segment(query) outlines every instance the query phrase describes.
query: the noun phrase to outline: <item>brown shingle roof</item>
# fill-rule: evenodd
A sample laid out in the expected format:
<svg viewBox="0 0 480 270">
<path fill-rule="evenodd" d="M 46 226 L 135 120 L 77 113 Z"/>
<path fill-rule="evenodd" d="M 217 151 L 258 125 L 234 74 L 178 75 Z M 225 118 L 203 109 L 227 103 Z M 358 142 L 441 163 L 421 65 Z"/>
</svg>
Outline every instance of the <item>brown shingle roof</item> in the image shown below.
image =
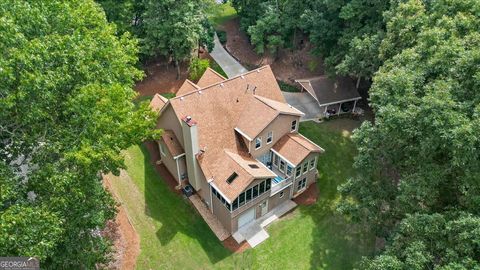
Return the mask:
<svg viewBox="0 0 480 270">
<path fill-rule="evenodd" d="M 162 134 L 161 138 L 165 144 L 167 146 L 168 150 L 173 157 L 175 157 L 184 153 L 184 150 L 180 144 L 173 131 L 171 130 L 164 130 Z"/>
<path fill-rule="evenodd" d="M 176 95 L 177 96 L 183 95 L 191 92 L 200 89 L 200 87 L 194 83 L 187 79 L 182 85 L 177 92 Z"/>
<path fill-rule="evenodd" d="M 360 99 L 361 97 L 356 89 L 354 84 L 352 80 L 348 78 L 344 77 L 339 77 L 332 79 L 327 76 L 321 76 L 309 79 L 297 80 L 319 103 L 321 105 L 326 104 L 330 104 L 348 100 Z"/>
<path fill-rule="evenodd" d="M 225 78 L 221 75 L 209 67 L 207 69 L 197 83 L 197 85 L 201 88 L 207 87 L 207 86 L 224 81 L 227 78 Z"/>
<path fill-rule="evenodd" d="M 274 150 L 278 153 L 285 158 L 295 166 L 301 163 L 310 153 L 315 152 L 321 153 L 325 151 L 324 150 L 303 136 L 299 134 L 295 133 L 285 134 L 280 140 L 279 139 L 272 148 Z"/>
<path fill-rule="evenodd" d="M 169 100 L 159 94 L 155 94 L 150 103 L 150 107 L 154 110 L 158 112 L 159 111 L 163 108 L 168 101 Z"/>
<path fill-rule="evenodd" d="M 269 66 L 265 66 L 238 76 L 183 95 L 178 95 L 169 101 L 178 119 L 188 115 L 197 122 L 199 148 L 206 151 L 200 156 L 196 156 L 206 180 L 211 179 L 228 198 L 233 200 L 243 191 L 242 187 L 246 187 L 253 181 L 254 177 L 226 152 L 242 156 L 248 154 L 244 142 L 234 130 L 252 107 L 270 112 L 268 119 L 280 112 L 267 105 L 256 97 L 257 96 L 285 104 L 285 100 L 276 81 L 275 77 Z M 226 180 L 235 171 L 238 175 L 234 185 L 227 185 Z M 263 118 L 263 115 L 256 115 L 257 118 Z M 259 126 L 264 125 L 264 120 Z M 255 95 L 252 94 L 255 87 Z"/>
</svg>

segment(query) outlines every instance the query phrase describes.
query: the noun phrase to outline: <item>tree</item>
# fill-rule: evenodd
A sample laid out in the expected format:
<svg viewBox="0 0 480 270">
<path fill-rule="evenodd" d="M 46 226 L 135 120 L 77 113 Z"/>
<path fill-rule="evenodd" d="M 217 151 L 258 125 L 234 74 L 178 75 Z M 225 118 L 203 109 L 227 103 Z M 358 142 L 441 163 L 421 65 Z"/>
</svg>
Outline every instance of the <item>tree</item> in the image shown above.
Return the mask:
<svg viewBox="0 0 480 270">
<path fill-rule="evenodd" d="M 398 4 L 387 15 L 388 20 L 385 36 L 380 46 L 385 62 L 374 77 L 370 95 L 371 105 L 375 112 L 375 124 L 364 123 L 353 137 L 359 151 L 355 161 L 358 175 L 339 188 L 343 197 L 339 210 L 356 221 L 360 221 L 373 230 L 376 235 L 387 240 L 386 250 L 379 256 L 365 260 L 361 268 L 370 269 L 475 269 L 480 267 L 479 231 L 480 211 L 480 109 L 479 75 L 480 51 L 479 17 L 480 3 L 474 0 L 424 2 L 420 0 L 409 0 Z"/>
<path fill-rule="evenodd" d="M 145 35 L 142 39 L 143 52 L 148 55 L 153 56 L 164 56 L 171 59 L 176 63 L 177 69 L 177 78 L 180 73 L 178 62 L 192 59 L 192 51 L 199 46 L 206 46 L 210 51 L 213 47 L 213 29 L 209 23 L 205 11 L 205 2 L 189 0 L 185 1 L 163 0 L 159 1 L 145 0 L 145 12 L 143 16 L 143 24 Z"/>
<path fill-rule="evenodd" d="M 281 23 L 279 13 L 275 7 L 271 5 L 267 5 L 265 15 L 261 18 L 256 21 L 255 25 L 251 25 L 248 29 L 248 33 L 250 36 L 252 45 L 254 45 L 257 53 L 261 54 L 265 53 L 265 49 L 269 49 L 270 52 L 274 54 L 278 51 L 279 47 L 283 47 L 283 39 L 282 35 L 279 31 L 281 27 Z"/>
<path fill-rule="evenodd" d="M 121 34 L 128 31 L 133 34 L 137 36 L 142 36 L 141 21 L 142 15 L 144 12 L 144 5 L 143 1 L 139 0 L 97 0 L 104 10 L 106 14 L 108 21 L 116 24 L 118 33 Z"/>
<path fill-rule="evenodd" d="M 141 78 L 142 73 L 135 68 L 137 48 L 136 41 L 127 34 L 117 37 L 113 26 L 108 24 L 99 6 L 92 1 L 86 0 L 62 1 L 33 1 L 5 0 L 0 3 L 0 37 L 0 127 L 0 254 L 7 256 L 38 256 L 44 268 L 61 269 L 93 269 L 98 262 L 104 262 L 110 248 L 110 242 L 99 234 L 106 222 L 114 216 L 115 206 L 111 196 L 102 186 L 101 173 L 117 172 L 124 166 L 120 151 L 145 139 L 155 137 L 155 115 L 144 103 L 137 107 L 132 103 L 135 93 L 132 89 L 134 81 Z"/>
</svg>

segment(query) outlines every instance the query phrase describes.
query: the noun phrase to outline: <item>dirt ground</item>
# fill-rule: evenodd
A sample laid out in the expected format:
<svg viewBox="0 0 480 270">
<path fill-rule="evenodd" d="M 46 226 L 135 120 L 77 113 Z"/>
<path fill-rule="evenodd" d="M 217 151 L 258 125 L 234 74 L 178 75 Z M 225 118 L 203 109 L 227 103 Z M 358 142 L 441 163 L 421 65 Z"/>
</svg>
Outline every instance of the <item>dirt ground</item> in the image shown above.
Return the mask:
<svg viewBox="0 0 480 270">
<path fill-rule="evenodd" d="M 311 55 L 311 45 L 305 40 L 300 50 L 294 51 L 290 49 L 281 49 L 278 54 L 278 57 L 275 61 L 273 56 L 267 54 L 263 56 L 256 54 L 253 47 L 250 43 L 246 33 L 241 30 L 239 26 L 239 19 L 237 18 L 225 22 L 220 28 L 227 32 L 227 43 L 225 46 L 228 51 L 248 69 L 252 69 L 267 64 L 271 65 L 273 72 L 278 79 L 288 83 L 293 84 L 295 79 L 308 78 L 324 74 L 323 62 L 321 58 L 316 56 Z M 314 70 L 309 70 L 309 63 L 315 63 L 316 66 Z"/>
<path fill-rule="evenodd" d="M 299 205 L 310 205 L 315 204 L 317 200 L 319 195 L 319 192 L 317 187 L 317 183 L 316 182 L 311 185 L 301 194 L 297 197 L 292 200 Z"/>
<path fill-rule="evenodd" d="M 139 237 L 134 228 L 130 222 L 123 206 L 119 203 L 117 208 L 118 212 L 115 221 L 109 221 L 106 228 L 102 234 L 114 241 L 114 252 L 112 255 L 112 261 L 103 268 L 110 269 L 119 269 L 126 270 L 135 269 L 136 261 L 138 255 L 140 251 L 140 244 Z M 104 178 L 104 184 L 107 189 L 111 191 L 109 179 L 106 175 Z M 118 202 L 116 195 L 111 193 Z"/>
</svg>

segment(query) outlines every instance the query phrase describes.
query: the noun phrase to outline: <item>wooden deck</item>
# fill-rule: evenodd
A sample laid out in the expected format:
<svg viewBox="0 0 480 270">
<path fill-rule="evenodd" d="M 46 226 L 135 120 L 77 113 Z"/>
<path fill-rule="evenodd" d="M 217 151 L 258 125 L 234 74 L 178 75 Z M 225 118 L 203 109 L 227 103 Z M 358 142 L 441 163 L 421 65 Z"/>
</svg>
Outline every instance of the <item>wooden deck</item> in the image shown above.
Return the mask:
<svg viewBox="0 0 480 270">
<path fill-rule="evenodd" d="M 210 211 L 207 207 L 201 200 L 198 194 L 194 194 L 188 198 L 190 199 L 190 200 L 197 210 L 214 233 L 220 241 L 224 241 L 226 239 L 230 236 L 230 234 L 223 226 L 220 222 Z"/>
</svg>

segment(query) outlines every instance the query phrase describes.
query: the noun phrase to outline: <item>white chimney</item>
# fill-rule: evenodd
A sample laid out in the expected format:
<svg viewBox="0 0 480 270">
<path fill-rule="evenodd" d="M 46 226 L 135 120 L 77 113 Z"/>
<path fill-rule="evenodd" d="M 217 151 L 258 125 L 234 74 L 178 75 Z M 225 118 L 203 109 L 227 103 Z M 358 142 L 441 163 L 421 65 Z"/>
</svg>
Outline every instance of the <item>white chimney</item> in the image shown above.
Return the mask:
<svg viewBox="0 0 480 270">
<path fill-rule="evenodd" d="M 184 147 L 186 156 L 187 169 L 188 177 L 189 182 L 196 191 L 199 191 L 201 187 L 200 182 L 200 177 L 201 171 L 198 163 L 196 159 L 196 156 L 200 151 L 198 143 L 198 138 L 197 123 L 193 120 L 191 116 L 185 116 L 182 120 L 182 127 L 184 143 Z"/>
</svg>

